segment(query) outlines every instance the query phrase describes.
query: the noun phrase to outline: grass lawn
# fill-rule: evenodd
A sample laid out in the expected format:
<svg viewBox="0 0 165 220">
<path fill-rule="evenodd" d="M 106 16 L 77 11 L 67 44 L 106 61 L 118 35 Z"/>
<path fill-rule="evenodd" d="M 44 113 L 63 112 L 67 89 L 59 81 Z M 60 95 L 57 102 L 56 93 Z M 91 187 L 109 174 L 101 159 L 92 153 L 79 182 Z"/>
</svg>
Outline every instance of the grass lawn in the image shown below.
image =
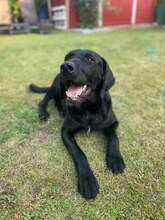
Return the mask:
<svg viewBox="0 0 165 220">
<path fill-rule="evenodd" d="M 145 219 L 154 220 L 165 220 L 165 192 L 164 163 L 165 155 L 164 151 L 165 141 L 165 30 L 155 29 L 147 30 L 125 30 L 103 33 L 84 35 L 77 33 L 56 33 L 48 35 L 41 35 L 33 34 L 10 36 L 0 36 L 0 220 L 16 219 L 27 220 L 70 220 L 141 220 Z M 116 176 L 106 169 L 105 162 L 105 141 L 103 135 L 98 132 L 94 132 L 88 136 L 85 132 L 78 134 L 76 139 L 88 157 L 89 162 L 100 185 L 100 192 L 94 201 L 86 201 L 78 194 L 74 166 L 70 157 L 60 138 L 60 129 L 63 121 L 51 102 L 49 106 L 50 118 L 49 123 L 39 122 L 37 112 L 37 105 L 42 96 L 29 93 L 27 88 L 29 83 L 35 82 L 41 85 L 49 85 L 59 70 L 59 66 L 63 61 L 64 54 L 73 48 L 89 48 L 103 55 L 111 66 L 117 81 L 111 92 L 113 99 L 114 110 L 120 121 L 119 135 L 121 148 L 127 167 L 124 174 Z M 158 50 L 154 56 L 147 53 L 147 49 L 153 47 Z"/>
</svg>

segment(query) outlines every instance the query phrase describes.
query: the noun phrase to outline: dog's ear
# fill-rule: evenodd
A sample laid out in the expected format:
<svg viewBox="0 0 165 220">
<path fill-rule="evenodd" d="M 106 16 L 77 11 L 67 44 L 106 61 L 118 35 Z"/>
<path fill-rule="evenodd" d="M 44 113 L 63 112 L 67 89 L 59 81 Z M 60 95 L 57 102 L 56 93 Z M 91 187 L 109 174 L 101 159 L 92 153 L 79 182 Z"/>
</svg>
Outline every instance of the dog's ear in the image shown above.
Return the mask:
<svg viewBox="0 0 165 220">
<path fill-rule="evenodd" d="M 110 89 L 114 84 L 115 83 L 115 79 L 111 70 L 108 64 L 104 58 L 102 58 L 103 64 L 103 79 L 101 91 L 101 97 L 103 97 L 106 91 Z"/>
</svg>

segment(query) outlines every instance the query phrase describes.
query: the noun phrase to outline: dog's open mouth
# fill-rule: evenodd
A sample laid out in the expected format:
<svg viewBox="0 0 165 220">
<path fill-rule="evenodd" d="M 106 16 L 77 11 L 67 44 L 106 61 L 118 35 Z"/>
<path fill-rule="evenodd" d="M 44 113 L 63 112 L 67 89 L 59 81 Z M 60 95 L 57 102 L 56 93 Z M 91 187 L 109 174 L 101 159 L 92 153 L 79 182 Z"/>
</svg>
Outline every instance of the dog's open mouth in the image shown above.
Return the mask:
<svg viewBox="0 0 165 220">
<path fill-rule="evenodd" d="M 78 101 L 90 94 L 91 90 L 91 88 L 89 86 L 85 85 L 71 85 L 66 92 L 67 97 L 72 100 L 74 101 Z"/>
</svg>

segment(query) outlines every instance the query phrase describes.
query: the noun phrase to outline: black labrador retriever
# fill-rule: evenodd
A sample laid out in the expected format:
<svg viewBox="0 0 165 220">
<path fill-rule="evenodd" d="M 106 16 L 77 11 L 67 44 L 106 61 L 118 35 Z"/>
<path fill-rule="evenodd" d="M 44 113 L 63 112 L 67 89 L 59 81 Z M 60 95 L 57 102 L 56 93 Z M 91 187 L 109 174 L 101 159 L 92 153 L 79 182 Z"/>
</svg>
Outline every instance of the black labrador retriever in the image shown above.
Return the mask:
<svg viewBox="0 0 165 220">
<path fill-rule="evenodd" d="M 30 90 L 37 93 L 47 93 L 39 104 L 39 118 L 43 120 L 47 120 L 49 116 L 46 108 L 50 99 L 54 99 L 59 112 L 63 114 L 64 120 L 61 133 L 63 141 L 71 156 L 75 164 L 78 176 L 78 189 L 80 193 L 84 198 L 89 199 L 95 198 L 99 190 L 99 185 L 92 171 L 85 155 L 76 143 L 74 136 L 75 133 L 82 129 L 87 131 L 98 130 L 102 130 L 107 140 L 106 161 L 107 167 L 112 170 L 113 173 L 117 174 L 123 172 L 125 167 L 124 161 L 119 148 L 119 142 L 116 130 L 118 126 L 118 121 L 112 109 L 112 102 L 108 91 L 113 85 L 115 81 L 112 71 L 106 61 L 101 56 L 94 52 L 89 50 L 85 50 L 77 49 L 79 50 L 74 50 L 68 53 L 65 57 L 64 63 L 60 66 L 60 72 L 56 77 L 50 87 L 39 87 L 33 84 L 30 85 Z"/>
</svg>

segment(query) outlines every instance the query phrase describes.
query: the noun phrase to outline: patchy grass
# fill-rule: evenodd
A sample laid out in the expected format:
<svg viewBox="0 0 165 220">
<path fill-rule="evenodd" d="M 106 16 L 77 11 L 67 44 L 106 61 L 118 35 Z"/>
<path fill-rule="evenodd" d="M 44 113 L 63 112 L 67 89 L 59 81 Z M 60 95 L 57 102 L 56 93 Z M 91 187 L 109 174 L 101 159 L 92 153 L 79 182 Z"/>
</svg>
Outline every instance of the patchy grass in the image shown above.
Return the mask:
<svg viewBox="0 0 165 220">
<path fill-rule="evenodd" d="M 51 220 L 57 219 L 90 220 L 130 220 L 144 219 L 157 220 L 165 220 L 164 204 L 165 198 L 164 188 L 165 184 L 164 174 L 165 120 L 165 57 L 164 30 L 155 29 L 137 30 L 115 31 L 111 33 L 101 33 L 86 35 L 75 33 L 58 33 L 47 35 L 39 35 L 35 34 L 11 36 L 0 36 L 0 159 L 0 220 L 16 219 L 27 220 L 38 220 L 42 219 Z M 78 142 L 86 154 L 100 185 L 100 192 L 95 201 L 85 201 L 77 192 L 74 166 L 60 138 L 60 129 L 63 120 L 58 114 L 52 103 L 48 106 L 51 117 L 48 124 L 39 122 L 37 115 L 37 104 L 41 98 L 41 95 L 30 94 L 27 89 L 28 83 L 35 82 L 42 85 L 49 85 L 58 71 L 66 52 L 75 48 L 89 48 L 98 52 L 104 56 L 110 64 L 116 77 L 117 82 L 112 91 L 114 109 L 120 121 L 119 133 L 121 149 L 127 165 L 127 169 L 123 175 L 115 176 L 105 168 L 105 142 L 102 134 L 95 132 L 89 136 L 84 132 L 77 135 Z M 149 55 L 146 50 L 151 47 L 155 47 L 157 51 L 156 55 Z"/>
</svg>

